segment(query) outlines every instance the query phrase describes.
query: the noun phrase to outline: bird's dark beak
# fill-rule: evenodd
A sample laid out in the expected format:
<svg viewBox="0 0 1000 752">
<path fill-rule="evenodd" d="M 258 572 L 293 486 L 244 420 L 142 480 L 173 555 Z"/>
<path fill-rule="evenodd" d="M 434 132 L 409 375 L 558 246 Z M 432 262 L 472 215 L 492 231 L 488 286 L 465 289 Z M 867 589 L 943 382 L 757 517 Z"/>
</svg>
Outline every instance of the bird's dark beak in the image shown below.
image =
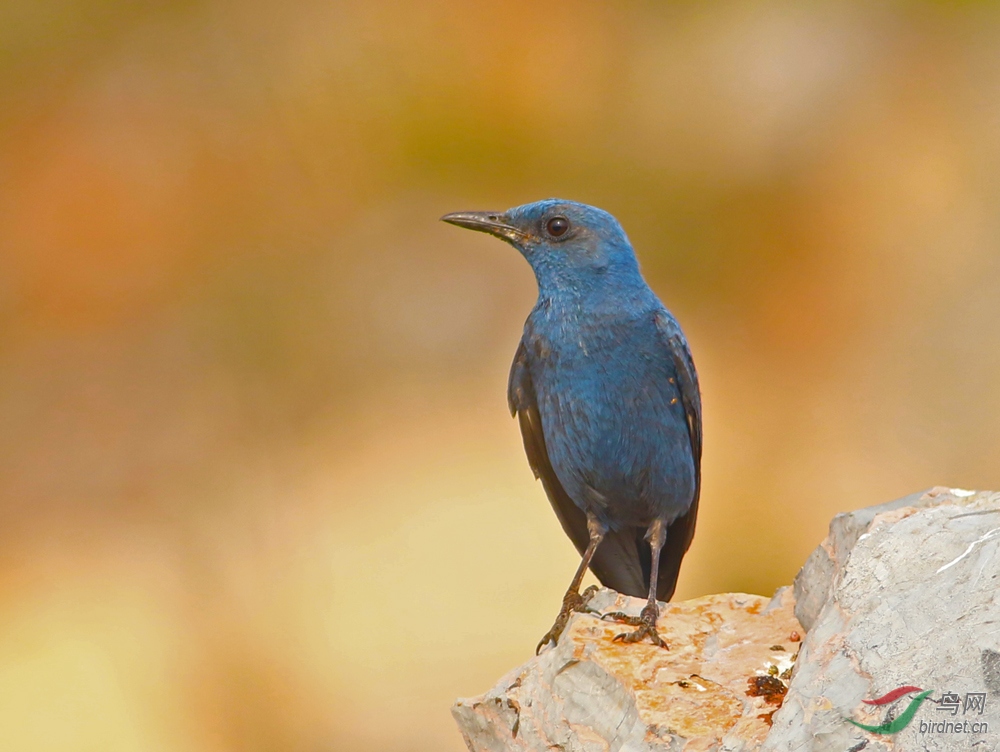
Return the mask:
<svg viewBox="0 0 1000 752">
<path fill-rule="evenodd" d="M 525 233 L 506 222 L 503 214 L 492 212 L 456 212 L 442 216 L 441 221 L 475 231 L 484 232 L 509 241 L 516 241 L 526 237 Z"/>
</svg>

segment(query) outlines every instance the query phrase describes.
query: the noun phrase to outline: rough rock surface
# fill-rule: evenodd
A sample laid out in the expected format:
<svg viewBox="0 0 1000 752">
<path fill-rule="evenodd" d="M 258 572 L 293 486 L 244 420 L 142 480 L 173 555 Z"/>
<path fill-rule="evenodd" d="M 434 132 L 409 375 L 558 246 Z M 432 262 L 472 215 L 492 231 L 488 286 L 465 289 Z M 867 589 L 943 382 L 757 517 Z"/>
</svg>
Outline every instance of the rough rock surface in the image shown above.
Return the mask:
<svg viewBox="0 0 1000 752">
<path fill-rule="evenodd" d="M 800 620 L 809 627 L 783 707 L 774 717 L 774 724 L 761 752 L 927 751 L 940 750 L 1000 750 L 1000 493 L 935 489 L 891 503 L 836 517 L 831 525 L 829 537 L 811 556 L 795 582 Z M 862 700 L 882 697 L 897 687 L 909 685 L 933 691 L 906 728 L 893 734 L 871 734 L 843 721 L 845 716 L 874 727 L 902 714 L 916 692 L 881 706 L 864 705 Z M 951 732 L 926 727 L 944 721 L 971 724 Z M 985 694 L 983 711 L 967 708 L 968 697 Z M 961 707 L 950 709 L 940 702 L 946 693 L 957 695 Z M 973 733 L 971 723 L 988 723 L 988 732 Z"/>
<path fill-rule="evenodd" d="M 624 750 L 631 751 L 672 750 L 756 749 L 769 730 L 770 716 L 780 702 L 784 685 L 777 675 L 790 670 L 803 630 L 795 619 L 790 589 L 784 588 L 771 600 L 758 596 L 732 593 L 663 605 L 657 628 L 670 650 L 647 643 L 623 644 L 612 638 L 632 628 L 582 613 L 574 616 L 558 644 L 507 675 L 485 696 L 458 701 L 452 711 L 470 749 L 497 752 L 504 750 Z M 603 589 L 590 604 L 602 612 L 621 611 L 637 615 L 645 602 Z M 753 697 L 748 680 L 760 677 L 764 692 Z M 766 692 L 769 686 L 780 687 L 778 694 Z"/>
<path fill-rule="evenodd" d="M 458 701 L 452 710 L 470 750 L 673 752 L 890 752 L 967 750 L 1000 751 L 1000 493 L 935 489 L 883 505 L 837 516 L 831 524 L 829 537 L 810 556 L 791 589 L 782 589 L 772 600 L 743 594 L 716 595 L 663 606 L 658 629 L 671 648 L 667 651 L 648 644 L 625 645 L 611 641 L 624 627 L 589 615 L 576 615 L 557 645 L 507 675 L 484 696 Z M 884 734 L 862 730 L 845 719 L 876 727 L 905 716 L 916 689 L 882 705 L 864 704 L 904 685 L 931 691 L 904 729 L 899 721 Z M 591 604 L 601 612 L 620 610 L 637 614 L 644 602 L 602 590 Z"/>
</svg>

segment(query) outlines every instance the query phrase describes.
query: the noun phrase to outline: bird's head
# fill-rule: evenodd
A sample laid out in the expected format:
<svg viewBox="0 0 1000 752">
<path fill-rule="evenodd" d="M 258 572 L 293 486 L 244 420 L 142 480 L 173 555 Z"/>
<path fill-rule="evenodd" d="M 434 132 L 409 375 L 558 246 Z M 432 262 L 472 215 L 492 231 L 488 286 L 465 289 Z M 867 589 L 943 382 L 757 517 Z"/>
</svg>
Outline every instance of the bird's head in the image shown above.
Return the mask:
<svg viewBox="0 0 1000 752">
<path fill-rule="evenodd" d="M 491 234 L 508 242 L 520 251 L 532 266 L 541 288 L 580 288 L 611 279 L 640 279 L 635 255 L 622 227 L 612 215 L 598 208 L 567 200 L 548 199 L 512 208 L 504 212 L 460 212 L 444 215 L 441 220 L 461 227 Z"/>
</svg>

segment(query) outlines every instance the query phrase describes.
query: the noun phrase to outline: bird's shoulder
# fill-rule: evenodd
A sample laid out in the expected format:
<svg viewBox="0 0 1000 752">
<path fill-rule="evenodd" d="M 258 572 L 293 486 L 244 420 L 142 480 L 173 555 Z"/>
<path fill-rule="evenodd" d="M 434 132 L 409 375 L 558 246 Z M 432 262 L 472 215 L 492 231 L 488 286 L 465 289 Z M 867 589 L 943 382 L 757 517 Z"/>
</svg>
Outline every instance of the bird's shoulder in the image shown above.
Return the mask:
<svg viewBox="0 0 1000 752">
<path fill-rule="evenodd" d="M 508 399 L 508 406 L 512 416 L 535 407 L 535 399 L 533 387 L 531 383 L 527 350 L 523 335 L 514 356 L 509 374 L 507 395 Z"/>
<path fill-rule="evenodd" d="M 678 322 L 668 310 L 662 308 L 654 313 L 654 323 L 666 349 L 671 358 L 687 422 L 692 452 L 698 472 L 698 485 L 700 485 L 700 464 L 702 452 L 702 407 L 699 381 L 689 344 Z"/>
<path fill-rule="evenodd" d="M 700 393 L 697 374 L 688 341 L 675 317 L 665 307 L 661 306 L 652 312 L 652 321 L 657 333 L 659 343 L 670 356 L 676 368 L 692 390 L 691 398 L 700 398 Z"/>
</svg>

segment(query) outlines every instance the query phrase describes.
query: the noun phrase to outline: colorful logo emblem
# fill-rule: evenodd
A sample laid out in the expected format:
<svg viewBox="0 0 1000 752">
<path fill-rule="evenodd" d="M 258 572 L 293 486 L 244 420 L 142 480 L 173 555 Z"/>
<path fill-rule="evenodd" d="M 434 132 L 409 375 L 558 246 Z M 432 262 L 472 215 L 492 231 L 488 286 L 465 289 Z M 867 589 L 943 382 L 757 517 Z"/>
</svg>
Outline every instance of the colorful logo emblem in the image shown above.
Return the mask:
<svg viewBox="0 0 1000 752">
<path fill-rule="evenodd" d="M 939 700 L 930 697 L 934 690 L 924 690 L 914 685 L 905 685 L 897 688 L 878 698 L 862 701 L 867 705 L 882 706 L 891 704 L 909 695 L 914 695 L 909 701 L 905 708 L 898 716 L 889 718 L 881 725 L 867 725 L 849 718 L 844 719 L 857 727 L 874 734 L 885 735 L 896 734 L 909 726 L 920 707 L 927 700 L 937 705 L 937 710 L 955 717 L 962 710 L 963 719 L 936 721 L 920 720 L 920 733 L 985 733 L 989 730 L 987 721 L 980 721 L 974 717 L 983 714 L 986 706 L 987 692 L 969 692 L 962 696 L 953 692 L 944 692 Z M 972 715 L 972 719 L 965 717 Z"/>
<path fill-rule="evenodd" d="M 876 706 L 886 705 L 894 702 L 902 697 L 915 692 L 919 694 L 912 698 L 903 712 L 898 716 L 882 724 L 875 726 L 863 724 L 850 718 L 845 719 L 850 723 L 868 732 L 881 735 L 889 735 L 898 733 L 908 726 L 919 708 L 928 697 L 932 694 L 934 690 L 923 690 L 917 686 L 908 685 L 897 688 L 879 698 L 862 701 L 866 704 Z"/>
</svg>

